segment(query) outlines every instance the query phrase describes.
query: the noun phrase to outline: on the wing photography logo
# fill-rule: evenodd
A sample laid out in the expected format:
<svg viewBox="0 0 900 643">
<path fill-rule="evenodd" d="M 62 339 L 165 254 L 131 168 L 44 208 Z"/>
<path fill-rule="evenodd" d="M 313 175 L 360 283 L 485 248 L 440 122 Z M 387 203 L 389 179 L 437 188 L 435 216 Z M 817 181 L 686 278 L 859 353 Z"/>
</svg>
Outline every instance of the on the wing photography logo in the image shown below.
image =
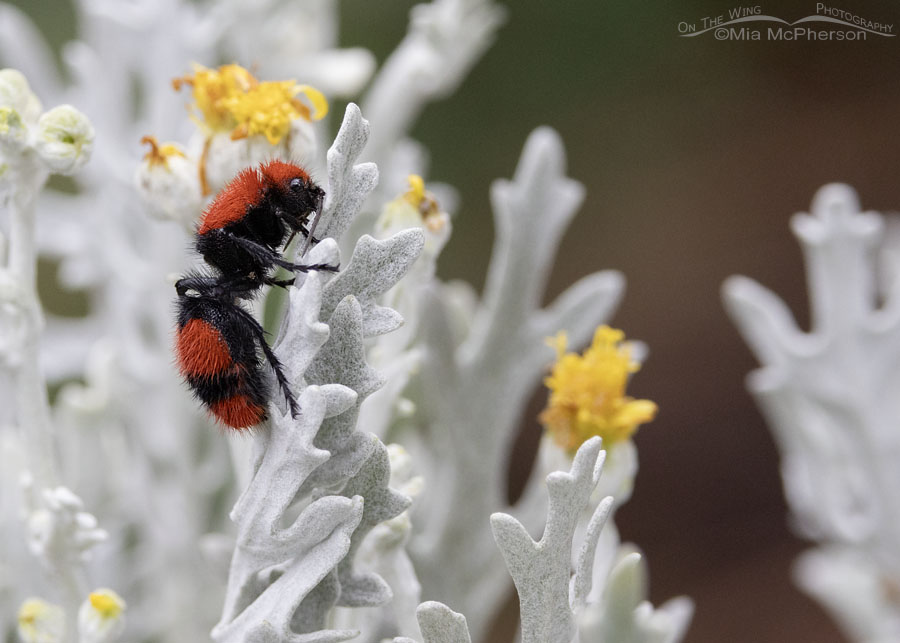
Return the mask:
<svg viewBox="0 0 900 643">
<path fill-rule="evenodd" d="M 775 16 L 764 14 L 761 5 L 745 6 L 736 6 L 718 15 L 705 16 L 695 21 L 680 21 L 677 26 L 679 36 L 687 38 L 712 35 L 716 40 L 777 41 L 857 41 L 896 36 L 894 25 L 876 20 L 850 11 L 819 2 L 815 6 L 815 13 L 792 21 Z"/>
</svg>

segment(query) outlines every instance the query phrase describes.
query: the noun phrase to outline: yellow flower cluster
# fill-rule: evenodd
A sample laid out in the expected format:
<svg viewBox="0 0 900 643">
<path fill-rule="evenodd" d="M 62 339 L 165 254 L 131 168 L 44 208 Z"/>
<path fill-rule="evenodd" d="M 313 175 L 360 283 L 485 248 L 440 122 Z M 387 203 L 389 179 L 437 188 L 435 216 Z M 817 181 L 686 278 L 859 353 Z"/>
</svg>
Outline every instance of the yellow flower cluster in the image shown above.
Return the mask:
<svg viewBox="0 0 900 643">
<path fill-rule="evenodd" d="M 194 120 L 210 134 L 218 132 L 231 132 L 231 138 L 235 140 L 255 135 L 264 135 L 272 146 L 278 143 L 289 133 L 291 121 L 301 117 L 307 120 L 319 120 L 327 114 L 328 104 L 322 93 L 308 85 L 299 85 L 293 81 L 260 82 L 247 70 L 235 63 L 211 69 L 195 64 L 194 73 L 174 80 L 173 85 L 177 91 L 186 84 L 192 88 Z M 300 100 L 301 95 L 309 102 L 309 107 Z"/>
<path fill-rule="evenodd" d="M 624 342 L 624 332 L 603 325 L 596 330 L 592 344 L 583 355 L 566 352 L 567 339 L 563 331 L 548 342 L 558 351 L 557 361 L 544 383 L 550 390 L 548 405 L 538 418 L 558 446 L 573 454 L 583 442 L 594 436 L 601 436 L 605 448 L 630 438 L 640 424 L 652 421 L 657 411 L 657 405 L 649 400 L 636 400 L 624 395 L 628 377 L 639 369 L 639 364 L 631 359 L 629 347 Z"/>
</svg>

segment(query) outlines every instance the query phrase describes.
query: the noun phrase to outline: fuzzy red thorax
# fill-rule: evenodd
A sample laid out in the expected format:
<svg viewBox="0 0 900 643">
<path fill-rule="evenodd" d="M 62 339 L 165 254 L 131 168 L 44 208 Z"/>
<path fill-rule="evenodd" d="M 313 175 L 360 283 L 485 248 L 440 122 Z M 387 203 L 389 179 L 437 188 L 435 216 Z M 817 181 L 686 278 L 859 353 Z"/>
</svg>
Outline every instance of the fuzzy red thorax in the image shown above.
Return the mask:
<svg viewBox="0 0 900 643">
<path fill-rule="evenodd" d="M 249 208 L 259 203 L 263 196 L 265 185 L 255 168 L 248 168 L 243 170 L 220 192 L 205 210 L 202 216 L 198 234 L 202 235 L 210 230 L 224 227 L 230 223 L 239 221 L 246 215 Z"/>
</svg>

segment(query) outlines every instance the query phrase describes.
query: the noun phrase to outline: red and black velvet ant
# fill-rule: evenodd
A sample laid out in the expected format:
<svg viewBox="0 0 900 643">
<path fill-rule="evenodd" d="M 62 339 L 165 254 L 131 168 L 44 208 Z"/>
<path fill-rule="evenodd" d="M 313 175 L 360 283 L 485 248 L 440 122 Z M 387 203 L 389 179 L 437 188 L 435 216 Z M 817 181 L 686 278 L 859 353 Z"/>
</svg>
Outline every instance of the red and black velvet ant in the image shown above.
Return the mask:
<svg viewBox="0 0 900 643">
<path fill-rule="evenodd" d="M 260 350 L 272 369 L 292 414 L 297 416 L 299 408 L 279 361 L 265 340 L 265 332 L 257 320 L 241 305 L 241 301 L 252 299 L 264 285 L 287 287 L 294 279 L 279 280 L 272 276 L 278 266 L 297 273 L 315 270 L 337 271 L 337 266 L 326 264 L 301 265 L 286 261 L 281 253 L 298 231 L 313 243 L 319 241 L 312 236 L 322 208 L 324 193 L 299 166 L 274 159 L 255 168 L 245 169 L 221 191 L 203 213 L 196 236 L 196 249 L 213 270 L 207 273 L 193 272 L 176 282 L 177 302 L 177 325 L 175 349 L 179 370 L 195 394 L 222 423 L 236 429 L 248 428 L 264 420 L 271 393 L 270 386 L 261 369 Z"/>
</svg>

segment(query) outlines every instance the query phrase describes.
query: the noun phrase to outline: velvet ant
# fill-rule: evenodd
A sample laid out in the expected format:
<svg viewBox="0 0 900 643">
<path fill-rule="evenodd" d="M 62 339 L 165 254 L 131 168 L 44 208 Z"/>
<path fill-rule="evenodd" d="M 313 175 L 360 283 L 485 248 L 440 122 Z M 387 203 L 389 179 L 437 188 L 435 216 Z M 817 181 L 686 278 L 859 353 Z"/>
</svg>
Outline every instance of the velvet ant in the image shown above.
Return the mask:
<svg viewBox="0 0 900 643">
<path fill-rule="evenodd" d="M 278 266 L 297 273 L 315 270 L 337 271 L 337 266 L 325 264 L 301 265 L 284 260 L 281 253 L 298 231 L 314 244 L 313 232 L 321 212 L 324 193 L 298 165 L 274 160 L 244 170 L 221 191 L 203 213 L 196 235 L 196 250 L 210 267 L 211 271 L 190 273 L 175 283 L 177 295 L 177 325 L 175 349 L 179 370 L 194 393 L 222 423 L 238 430 L 250 427 L 266 419 L 266 406 L 271 396 L 270 385 L 261 368 L 259 349 L 271 368 L 292 414 L 296 416 L 299 409 L 280 362 L 268 344 L 262 326 L 242 305 L 242 301 L 252 299 L 264 285 L 287 287 L 294 279 L 275 280 L 273 274 Z"/>
</svg>

